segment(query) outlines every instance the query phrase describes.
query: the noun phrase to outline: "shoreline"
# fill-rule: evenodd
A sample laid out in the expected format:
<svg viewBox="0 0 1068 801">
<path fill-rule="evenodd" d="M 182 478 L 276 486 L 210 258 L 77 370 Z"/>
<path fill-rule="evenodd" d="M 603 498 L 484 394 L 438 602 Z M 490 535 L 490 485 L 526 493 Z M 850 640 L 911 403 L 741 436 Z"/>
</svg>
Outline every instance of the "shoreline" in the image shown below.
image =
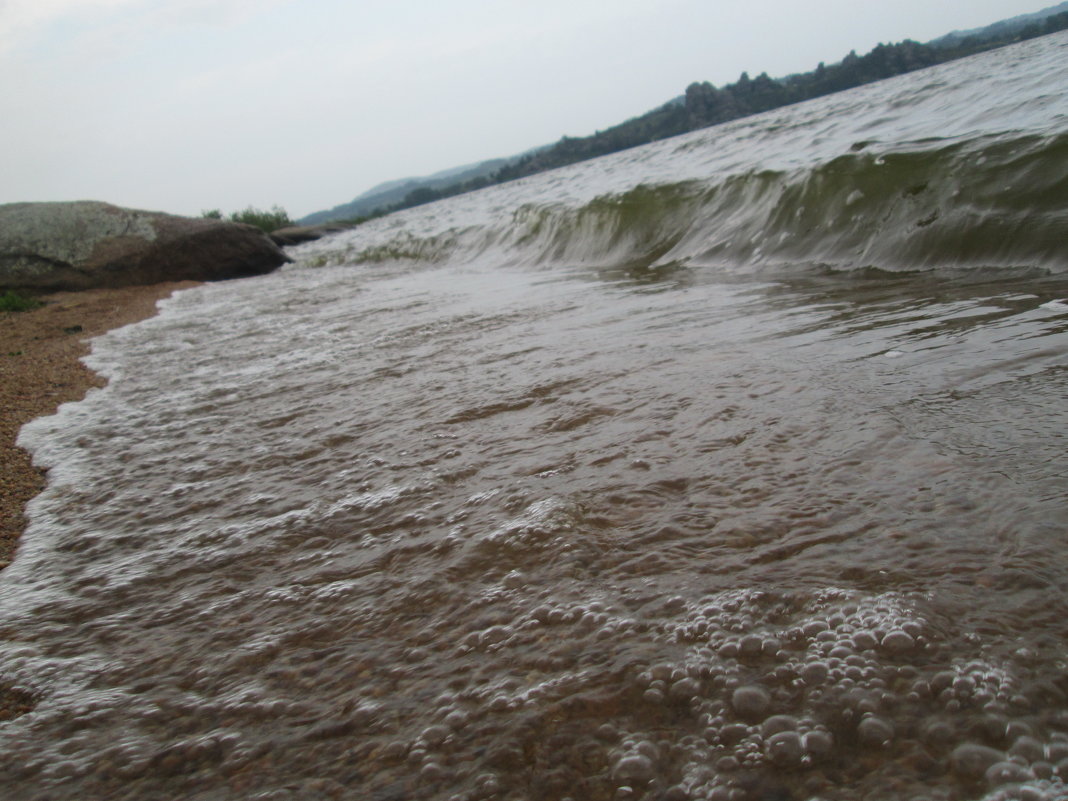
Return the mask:
<svg viewBox="0 0 1068 801">
<path fill-rule="evenodd" d="M 90 388 L 104 386 L 107 382 L 84 365 L 80 359 L 90 352 L 89 340 L 106 332 L 156 315 L 158 301 L 178 290 L 199 285 L 194 280 L 128 287 L 52 293 L 41 297 L 44 306 L 23 312 L 0 312 L 0 571 L 13 559 L 26 526 L 25 507 L 46 485 L 46 471 L 34 466 L 30 455 L 15 444 L 20 427 L 35 418 L 53 414 L 60 404 L 82 399 Z"/>
</svg>

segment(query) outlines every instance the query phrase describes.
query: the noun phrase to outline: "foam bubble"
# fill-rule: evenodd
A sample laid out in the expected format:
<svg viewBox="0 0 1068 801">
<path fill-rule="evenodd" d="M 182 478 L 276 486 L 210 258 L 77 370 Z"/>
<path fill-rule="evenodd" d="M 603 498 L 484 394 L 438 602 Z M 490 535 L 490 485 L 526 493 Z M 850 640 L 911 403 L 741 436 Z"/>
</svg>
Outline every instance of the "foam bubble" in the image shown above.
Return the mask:
<svg viewBox="0 0 1068 801">
<path fill-rule="evenodd" d="M 771 705 L 771 695 L 762 687 L 754 685 L 747 685 L 738 688 L 731 694 L 731 705 L 737 715 L 744 720 L 758 720 Z"/>
<path fill-rule="evenodd" d="M 648 782 L 655 774 L 655 769 L 652 759 L 642 754 L 630 754 L 619 759 L 613 769 L 613 776 L 617 781 L 626 782 Z"/>
<path fill-rule="evenodd" d="M 770 761 L 779 766 L 796 767 L 800 765 L 806 751 L 801 735 L 796 731 L 781 731 L 768 738 L 765 743 L 765 751 Z"/>
<path fill-rule="evenodd" d="M 967 778 L 977 778 L 985 775 L 986 771 L 992 766 L 1003 761 L 1005 757 L 1004 753 L 995 749 L 975 743 L 966 743 L 955 748 L 950 757 L 950 765 L 955 772 Z"/>
</svg>

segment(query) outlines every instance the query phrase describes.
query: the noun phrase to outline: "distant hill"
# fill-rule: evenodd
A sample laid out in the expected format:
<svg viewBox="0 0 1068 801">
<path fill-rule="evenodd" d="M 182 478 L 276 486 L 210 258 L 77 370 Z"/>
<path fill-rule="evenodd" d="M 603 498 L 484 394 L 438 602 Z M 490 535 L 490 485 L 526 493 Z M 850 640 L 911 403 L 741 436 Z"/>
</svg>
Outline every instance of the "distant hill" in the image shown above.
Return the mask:
<svg viewBox="0 0 1068 801">
<path fill-rule="evenodd" d="M 1042 22 L 1047 18 L 1056 14 L 1068 12 L 1068 0 L 1057 5 L 1036 12 L 1019 15 L 1005 20 L 996 22 L 986 27 L 962 31 L 954 31 L 930 42 L 933 46 L 952 46 L 969 37 L 986 38 L 997 36 L 1008 36 L 1019 32 L 1031 25 Z"/>
<path fill-rule="evenodd" d="M 349 202 L 330 209 L 313 213 L 298 220 L 300 225 L 315 225 L 338 220 L 350 220 L 371 215 L 380 210 L 402 204 L 408 196 L 420 190 L 435 191 L 458 184 L 463 184 L 487 177 L 527 156 L 531 150 L 511 157 L 499 158 L 448 169 L 423 177 L 411 177 L 382 183 L 366 191 Z"/>
<path fill-rule="evenodd" d="M 611 153 L 760 112 L 818 97 L 1027 39 L 1068 28 L 1068 0 L 1055 6 L 1003 20 L 979 29 L 955 31 L 924 44 L 908 40 L 894 45 L 880 44 L 863 57 L 851 52 L 839 62 L 828 65 L 820 63 L 814 71 L 773 79 L 764 73 L 754 78 L 743 72 L 737 82 L 717 88 L 706 82 L 691 84 L 684 94 L 651 111 L 586 137 L 563 137 L 560 141 L 511 157 L 454 168 L 421 178 L 409 178 L 380 184 L 346 204 L 301 218 L 300 224 L 311 225 L 388 213 Z"/>
</svg>

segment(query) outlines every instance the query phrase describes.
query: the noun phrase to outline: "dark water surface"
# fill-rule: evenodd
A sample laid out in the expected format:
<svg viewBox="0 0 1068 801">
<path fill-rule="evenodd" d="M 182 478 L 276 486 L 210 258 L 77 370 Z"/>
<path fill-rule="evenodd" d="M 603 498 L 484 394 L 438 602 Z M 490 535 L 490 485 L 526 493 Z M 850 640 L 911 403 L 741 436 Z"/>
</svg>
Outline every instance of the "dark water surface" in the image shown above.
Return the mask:
<svg viewBox="0 0 1068 801">
<path fill-rule="evenodd" d="M 299 263 L 272 276 L 187 290 L 165 303 L 161 316 L 96 339 L 91 365 L 111 378 L 109 387 L 25 428 L 21 439 L 52 472 L 16 561 L 0 578 L 0 680 L 35 695 L 36 709 L 0 726 L 0 796 L 15 799 L 734 799 L 1068 799 L 1068 502 L 1068 280 L 1064 266 L 1067 37 L 1057 36 L 413 211 L 292 251 Z"/>
</svg>

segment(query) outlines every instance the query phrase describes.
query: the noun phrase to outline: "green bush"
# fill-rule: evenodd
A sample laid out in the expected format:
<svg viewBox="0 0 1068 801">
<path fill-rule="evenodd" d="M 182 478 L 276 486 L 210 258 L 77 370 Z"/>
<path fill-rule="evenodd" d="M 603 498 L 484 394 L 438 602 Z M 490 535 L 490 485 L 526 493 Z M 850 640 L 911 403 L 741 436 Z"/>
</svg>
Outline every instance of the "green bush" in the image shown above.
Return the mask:
<svg viewBox="0 0 1068 801">
<path fill-rule="evenodd" d="M 9 290 L 0 295 L 0 311 L 8 311 L 15 312 L 31 310 L 42 305 L 42 302 L 32 297 L 25 296 L 11 290 Z"/>
<path fill-rule="evenodd" d="M 250 206 L 242 211 L 236 212 L 230 215 L 231 221 L 252 225 L 268 233 L 278 229 L 292 224 L 287 212 L 282 208 L 276 205 L 269 211 L 260 210 Z"/>
<path fill-rule="evenodd" d="M 293 224 L 285 209 L 275 204 L 270 210 L 263 210 L 250 206 L 243 210 L 235 212 L 224 217 L 219 209 L 204 210 L 201 214 L 201 218 L 214 219 L 227 219 L 234 222 L 252 225 L 268 233 Z"/>
</svg>

